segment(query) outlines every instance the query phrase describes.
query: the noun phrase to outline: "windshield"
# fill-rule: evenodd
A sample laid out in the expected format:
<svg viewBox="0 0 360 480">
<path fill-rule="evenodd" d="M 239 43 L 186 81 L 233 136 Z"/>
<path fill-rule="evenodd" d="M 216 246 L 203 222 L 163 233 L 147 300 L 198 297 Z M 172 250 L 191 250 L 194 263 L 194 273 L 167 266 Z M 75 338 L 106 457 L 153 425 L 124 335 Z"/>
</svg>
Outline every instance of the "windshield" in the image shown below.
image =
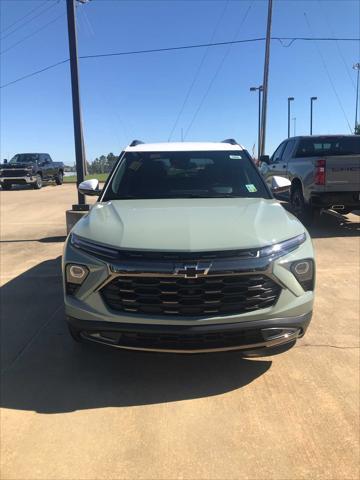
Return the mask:
<svg viewBox="0 0 360 480">
<path fill-rule="evenodd" d="M 199 151 L 188 152 L 146 152 L 126 153 L 106 190 L 103 201 L 118 199 L 171 198 L 196 198 L 241 197 L 272 198 L 260 174 L 245 151 Z"/>
<path fill-rule="evenodd" d="M 329 156 L 356 155 L 360 155 L 360 136 L 354 136 L 344 137 L 338 136 L 340 137 L 318 137 L 302 139 L 297 150 L 296 157 L 306 157 Z"/>
<path fill-rule="evenodd" d="M 11 159 L 9 163 L 11 164 L 20 163 L 35 163 L 39 158 L 39 154 L 17 154 Z"/>
</svg>

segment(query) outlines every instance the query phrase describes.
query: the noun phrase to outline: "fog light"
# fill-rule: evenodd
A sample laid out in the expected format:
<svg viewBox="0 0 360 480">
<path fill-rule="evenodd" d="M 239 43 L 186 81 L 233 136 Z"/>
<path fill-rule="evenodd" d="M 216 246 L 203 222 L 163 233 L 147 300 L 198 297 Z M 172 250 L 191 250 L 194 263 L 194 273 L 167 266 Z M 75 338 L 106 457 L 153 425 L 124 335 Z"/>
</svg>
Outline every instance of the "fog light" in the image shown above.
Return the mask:
<svg viewBox="0 0 360 480">
<path fill-rule="evenodd" d="M 88 268 L 86 266 L 74 264 L 68 264 L 66 267 L 66 278 L 67 282 L 73 284 L 80 285 L 83 283 L 87 276 L 89 272 Z"/>
<path fill-rule="evenodd" d="M 304 275 L 308 273 L 311 267 L 310 268 L 310 264 L 307 260 L 306 262 L 301 262 L 297 263 L 294 267 L 295 272 L 299 275 Z"/>
<path fill-rule="evenodd" d="M 312 259 L 305 259 L 299 261 L 293 262 L 290 267 L 292 272 L 302 287 L 305 291 L 314 290 L 314 263 Z"/>
</svg>

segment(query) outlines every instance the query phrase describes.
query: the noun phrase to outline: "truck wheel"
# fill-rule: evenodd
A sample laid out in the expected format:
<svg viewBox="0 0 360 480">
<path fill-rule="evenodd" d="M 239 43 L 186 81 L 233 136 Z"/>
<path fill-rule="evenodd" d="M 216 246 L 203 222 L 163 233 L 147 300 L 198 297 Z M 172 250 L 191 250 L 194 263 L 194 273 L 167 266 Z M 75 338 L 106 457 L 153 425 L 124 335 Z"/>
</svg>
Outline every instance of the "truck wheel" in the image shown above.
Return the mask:
<svg viewBox="0 0 360 480">
<path fill-rule="evenodd" d="M 81 336 L 80 334 L 80 330 L 73 326 L 69 324 L 68 325 L 68 329 L 70 334 L 74 341 L 81 343 L 83 341 Z"/>
<path fill-rule="evenodd" d="M 55 181 L 56 185 L 62 185 L 63 183 L 63 173 L 61 172 L 60 171 L 56 177 L 55 176 Z"/>
<path fill-rule="evenodd" d="M 36 180 L 34 184 L 33 183 L 33 188 L 36 189 L 41 189 L 43 185 L 43 180 L 40 174 L 37 174 L 36 176 Z"/>
<path fill-rule="evenodd" d="M 291 190 L 290 201 L 292 209 L 294 214 L 303 224 L 307 225 L 311 224 L 314 220 L 318 216 L 320 212 L 319 208 L 312 207 L 306 204 L 302 191 L 301 186 L 296 186 Z"/>
<path fill-rule="evenodd" d="M 3 190 L 10 190 L 12 188 L 12 184 L 8 183 L 2 183 L 1 186 Z"/>
</svg>

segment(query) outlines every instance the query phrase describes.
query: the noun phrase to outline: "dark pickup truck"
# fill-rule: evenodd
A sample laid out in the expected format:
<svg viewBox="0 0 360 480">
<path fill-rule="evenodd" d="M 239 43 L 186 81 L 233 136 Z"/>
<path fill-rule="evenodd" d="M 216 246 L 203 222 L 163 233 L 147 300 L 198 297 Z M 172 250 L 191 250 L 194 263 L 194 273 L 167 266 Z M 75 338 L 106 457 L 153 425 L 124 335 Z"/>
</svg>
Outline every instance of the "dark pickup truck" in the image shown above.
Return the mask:
<svg viewBox="0 0 360 480">
<path fill-rule="evenodd" d="M 4 164 L 0 164 L 0 184 L 3 190 L 10 190 L 13 185 L 23 185 L 27 184 L 31 185 L 34 189 L 41 189 L 44 181 L 54 181 L 58 185 L 63 184 L 64 166 L 63 162 L 53 162 L 49 154 L 45 153 L 21 153 L 15 155 L 10 161 L 4 160 Z"/>
</svg>

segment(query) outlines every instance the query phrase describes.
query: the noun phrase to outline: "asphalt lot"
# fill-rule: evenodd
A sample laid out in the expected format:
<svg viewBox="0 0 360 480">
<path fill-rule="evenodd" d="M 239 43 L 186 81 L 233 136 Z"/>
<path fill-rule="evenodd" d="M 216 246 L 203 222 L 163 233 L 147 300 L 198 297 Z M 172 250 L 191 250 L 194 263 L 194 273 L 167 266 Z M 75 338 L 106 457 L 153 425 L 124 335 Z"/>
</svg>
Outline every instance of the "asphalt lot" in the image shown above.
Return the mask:
<svg viewBox="0 0 360 480">
<path fill-rule="evenodd" d="M 320 222 L 312 231 L 317 257 L 317 296 L 312 323 L 305 337 L 291 350 L 279 356 L 250 360 L 241 359 L 238 353 L 194 356 L 181 356 L 125 352 L 75 344 L 67 334 L 62 303 L 60 261 L 65 233 L 65 210 L 77 201 L 75 185 L 48 186 L 39 191 L 23 189 L 0 193 L 1 235 L 1 312 L 2 316 L 1 437 L 1 479 L 8 479 L 257 479 L 310 479 L 354 480 L 359 478 L 359 269 L 360 249 L 358 215 L 322 215 Z"/>
</svg>

